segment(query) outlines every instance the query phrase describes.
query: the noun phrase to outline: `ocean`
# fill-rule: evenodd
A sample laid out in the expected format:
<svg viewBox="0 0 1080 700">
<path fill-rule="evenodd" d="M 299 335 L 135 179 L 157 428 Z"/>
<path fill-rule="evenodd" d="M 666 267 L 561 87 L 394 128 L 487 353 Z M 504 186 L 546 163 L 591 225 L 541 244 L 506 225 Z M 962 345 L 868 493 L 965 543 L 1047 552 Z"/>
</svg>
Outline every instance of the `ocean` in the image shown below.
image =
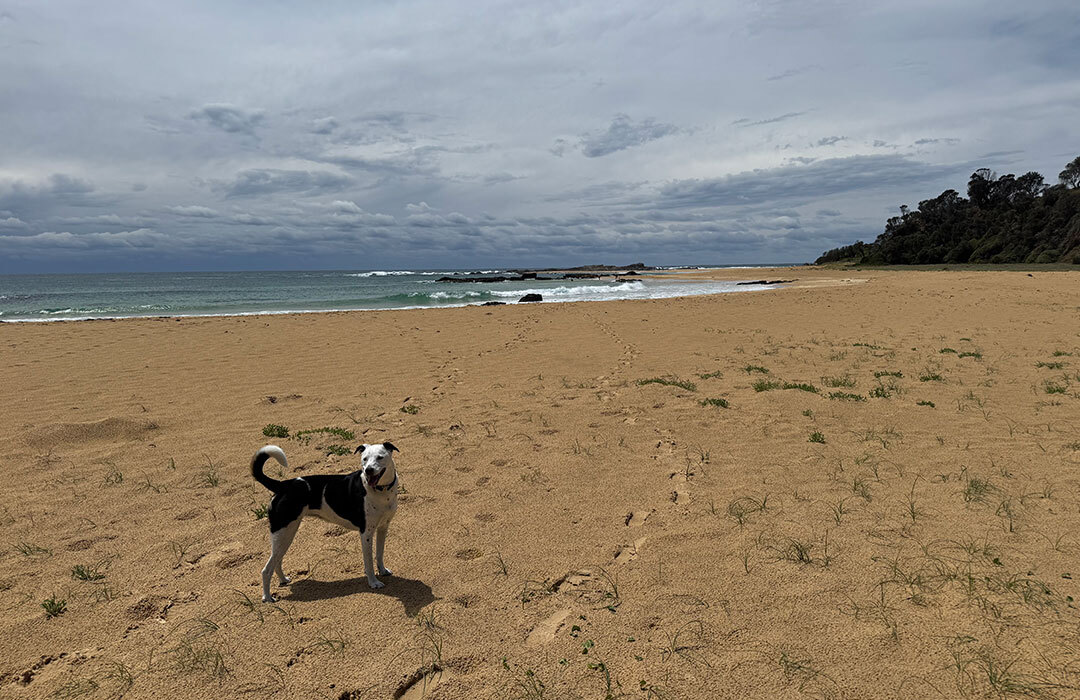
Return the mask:
<svg viewBox="0 0 1080 700">
<path fill-rule="evenodd" d="M 766 289 L 760 286 L 720 281 L 691 282 L 682 280 L 648 278 L 537 280 L 490 283 L 437 282 L 440 277 L 508 274 L 503 270 L 380 270 L 340 271 L 193 272 L 0 275 L 0 322 L 31 322 L 135 317 L 244 315 L 461 306 L 495 301 L 513 303 L 529 292 L 542 295 L 544 303 L 662 298 Z"/>
</svg>

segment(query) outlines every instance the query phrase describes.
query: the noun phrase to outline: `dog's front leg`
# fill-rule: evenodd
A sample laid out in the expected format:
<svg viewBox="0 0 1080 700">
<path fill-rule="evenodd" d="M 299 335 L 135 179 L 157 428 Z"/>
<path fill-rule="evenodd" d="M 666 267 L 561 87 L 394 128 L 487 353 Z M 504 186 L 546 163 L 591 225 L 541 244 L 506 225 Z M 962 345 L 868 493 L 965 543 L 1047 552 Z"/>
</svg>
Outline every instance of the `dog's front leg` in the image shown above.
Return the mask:
<svg viewBox="0 0 1080 700">
<path fill-rule="evenodd" d="M 373 532 L 368 531 L 362 534 L 362 543 L 365 571 L 369 587 L 373 589 L 382 588 L 385 584 L 376 579 L 374 573 L 372 549 Z"/>
<path fill-rule="evenodd" d="M 392 571 L 388 569 L 384 566 L 383 558 L 385 542 L 388 530 L 385 526 L 376 531 L 376 564 L 379 575 L 388 576 L 392 575 Z"/>
</svg>

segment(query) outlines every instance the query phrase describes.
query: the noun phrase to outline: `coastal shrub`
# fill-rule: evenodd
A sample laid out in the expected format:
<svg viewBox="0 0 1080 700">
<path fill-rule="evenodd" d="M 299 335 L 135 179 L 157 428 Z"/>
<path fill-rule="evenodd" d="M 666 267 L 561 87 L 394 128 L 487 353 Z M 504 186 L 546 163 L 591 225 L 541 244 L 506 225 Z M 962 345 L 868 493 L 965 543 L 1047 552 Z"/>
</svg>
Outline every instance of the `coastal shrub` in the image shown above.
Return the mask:
<svg viewBox="0 0 1080 700">
<path fill-rule="evenodd" d="M 902 378 L 904 374 L 900 371 L 886 371 L 875 371 L 873 376 L 877 379 L 884 377 L 889 377 Z"/>
<path fill-rule="evenodd" d="M 1068 356 L 1072 356 L 1073 353 L 1067 351 L 1057 350 L 1052 353 L 1052 356 L 1057 357 Z"/>
<path fill-rule="evenodd" d="M 828 399 L 835 400 L 866 401 L 865 397 L 859 394 L 844 392 L 831 392 Z"/>
<path fill-rule="evenodd" d="M 248 509 L 252 513 L 256 520 L 260 520 L 266 518 L 268 513 L 268 506 L 265 504 L 258 504 Z"/>
<path fill-rule="evenodd" d="M 916 405 L 921 406 L 927 406 L 933 408 L 935 407 L 935 403 L 933 401 L 925 400 L 920 400 L 916 402 Z"/>
<path fill-rule="evenodd" d="M 940 374 L 930 370 L 926 370 L 920 375 L 919 380 L 923 382 L 933 381 L 942 382 L 944 381 L 943 377 Z"/>
<path fill-rule="evenodd" d="M 981 352 L 975 351 L 966 351 L 958 353 L 958 357 L 961 358 L 971 357 L 977 360 L 982 358 Z"/>
<path fill-rule="evenodd" d="M 279 438 L 287 438 L 289 435 L 289 429 L 285 426 L 274 424 L 268 424 L 263 429 L 263 435 L 268 437 Z"/>
<path fill-rule="evenodd" d="M 326 448 L 327 455 L 343 456 L 351 454 L 352 450 L 346 446 L 338 444 L 332 444 Z"/>
<path fill-rule="evenodd" d="M 655 377 L 653 378 L 639 379 L 636 383 L 640 386 L 650 384 L 657 384 L 665 386 L 673 386 L 684 389 L 688 391 L 696 391 L 696 384 L 688 380 L 681 380 L 675 377 Z"/>
<path fill-rule="evenodd" d="M 857 343 L 853 343 L 853 347 L 862 347 L 873 350 L 883 350 L 884 348 L 878 345 L 859 342 L 855 342 Z"/>
<path fill-rule="evenodd" d="M 1067 385 L 1059 384 L 1051 380 L 1046 380 L 1044 383 L 1044 389 L 1046 394 L 1065 394 L 1067 390 Z"/>
<path fill-rule="evenodd" d="M 1009 173 L 1000 176 L 990 168 L 977 168 L 968 181 L 965 197 L 952 188 L 935 197 L 924 197 L 915 208 L 901 207 L 901 215 L 888 218 L 881 233 L 871 244 L 860 241 L 825 252 L 815 263 L 848 262 L 858 265 L 992 264 L 1015 263 L 1035 264 L 1080 262 L 1075 250 L 1077 225 L 1080 221 L 1080 165 L 1075 158 L 1058 176 L 1060 184 L 1048 187 L 1042 174 L 1033 171 L 1020 175 Z"/>
<path fill-rule="evenodd" d="M 762 392 L 780 388 L 780 382 L 762 379 L 759 379 L 751 385 L 755 392 Z"/>
<path fill-rule="evenodd" d="M 742 370 L 748 374 L 750 374 L 755 372 L 763 374 L 768 374 L 770 369 L 760 366 L 756 365 L 748 364 Z"/>
<path fill-rule="evenodd" d="M 726 399 L 722 398 L 708 398 L 701 400 L 700 405 L 705 406 L 709 406 L 725 408 L 730 408 L 729 403 Z"/>
<path fill-rule="evenodd" d="M 1036 363 L 1036 368 L 1042 368 L 1056 370 L 1060 370 L 1064 368 L 1065 364 L 1064 362 L 1045 362 L 1041 361 Z"/>
<path fill-rule="evenodd" d="M 41 603 L 41 605 L 45 611 L 47 617 L 50 618 L 58 616 L 66 611 L 67 604 L 65 599 L 57 599 L 55 594 Z"/>
<path fill-rule="evenodd" d="M 326 434 L 335 436 L 346 442 L 350 442 L 355 440 L 355 434 L 351 431 L 346 429 L 335 427 L 324 427 L 320 428 L 298 431 L 293 438 L 305 444 L 311 440 L 313 436 L 320 434 Z"/>
<path fill-rule="evenodd" d="M 939 350 L 939 353 L 944 354 L 950 353 L 953 354 L 957 354 L 956 350 L 952 348 L 947 347 Z"/>
<path fill-rule="evenodd" d="M 888 398 L 893 394 L 887 386 L 879 384 L 869 391 L 870 398 Z"/>
<path fill-rule="evenodd" d="M 819 393 L 819 389 L 813 385 L 808 383 L 795 383 L 785 382 L 782 387 L 785 390 L 793 389 L 813 393 Z"/>
<path fill-rule="evenodd" d="M 820 432 L 815 431 L 809 435 L 808 441 L 813 443 L 824 444 L 826 441 L 824 435 Z"/>
<path fill-rule="evenodd" d="M 398 409 L 402 412 L 411 415 L 416 415 L 420 411 L 419 407 L 413 404 L 408 404 Z"/>
<path fill-rule="evenodd" d="M 724 374 L 720 371 L 715 371 L 708 373 L 699 373 L 697 376 L 701 379 L 722 378 Z"/>
<path fill-rule="evenodd" d="M 827 376 L 821 377 L 822 382 L 826 387 L 833 388 L 851 388 L 855 387 L 856 383 L 855 379 L 848 375 L 845 375 L 840 377 Z"/>
</svg>

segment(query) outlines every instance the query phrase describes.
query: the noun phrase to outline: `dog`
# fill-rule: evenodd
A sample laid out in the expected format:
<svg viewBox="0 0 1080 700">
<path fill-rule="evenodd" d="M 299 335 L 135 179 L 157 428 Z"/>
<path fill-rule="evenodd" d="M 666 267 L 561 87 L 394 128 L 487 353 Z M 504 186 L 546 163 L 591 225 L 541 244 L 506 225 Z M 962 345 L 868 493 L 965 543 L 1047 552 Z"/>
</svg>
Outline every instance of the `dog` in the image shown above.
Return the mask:
<svg viewBox="0 0 1080 700">
<path fill-rule="evenodd" d="M 362 469 L 343 475 L 314 475 L 280 481 L 263 474 L 263 465 L 271 457 L 285 467 L 289 466 L 284 451 L 278 446 L 268 445 L 256 452 L 251 463 L 252 477 L 274 494 L 268 512 L 271 540 L 271 555 L 262 571 L 263 602 L 275 602 L 270 590 L 272 574 L 276 571 L 282 586 L 291 582 L 282 569 L 282 559 L 291 544 L 303 518 L 309 515 L 361 533 L 365 572 L 368 584 L 373 590 L 385 586 L 375 575 L 389 576 L 393 573 L 384 566 L 384 549 L 389 523 L 396 513 L 399 480 L 392 454 L 398 450 L 390 441 L 379 444 L 364 444 L 356 448 L 354 454 L 361 453 Z M 372 544 L 374 538 L 375 554 L 373 567 Z"/>
</svg>

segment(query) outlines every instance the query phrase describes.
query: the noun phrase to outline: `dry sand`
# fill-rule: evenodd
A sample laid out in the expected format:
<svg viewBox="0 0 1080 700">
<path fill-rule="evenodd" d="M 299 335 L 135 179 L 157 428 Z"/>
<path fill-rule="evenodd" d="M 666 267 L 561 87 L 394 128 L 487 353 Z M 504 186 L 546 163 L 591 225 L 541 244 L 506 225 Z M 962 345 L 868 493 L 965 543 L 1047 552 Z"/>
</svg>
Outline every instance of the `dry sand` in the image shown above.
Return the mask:
<svg viewBox="0 0 1080 700">
<path fill-rule="evenodd" d="M 751 278 L 796 276 L 803 288 L 680 299 L 286 316 L 0 325 L 3 479 L 0 506 L 0 697 L 77 697 L 484 698 L 794 698 L 1077 697 L 1080 692 L 1080 481 L 1080 277 L 1066 272 L 834 272 L 802 269 L 729 273 Z M 284 564 L 294 581 L 276 605 L 259 604 L 259 572 L 268 553 L 267 522 L 254 514 L 269 498 L 247 473 L 251 453 L 269 441 L 283 445 L 297 475 L 349 471 L 356 458 L 326 456 L 329 445 L 394 441 L 404 492 L 386 552 L 395 576 L 377 593 L 365 585 L 358 536 L 313 519 L 305 522 Z M 318 433 L 308 442 L 263 437 L 267 423 L 297 431 L 334 426 L 356 432 L 353 441 Z M 758 380 L 811 384 L 820 391 L 753 389 Z M 47 618 L 42 601 L 66 601 L 64 613 Z M 697 390 L 640 380 L 688 379 Z M 832 392 L 857 394 L 866 400 L 829 399 Z M 729 408 L 701 405 L 704 399 L 726 399 Z"/>
</svg>

